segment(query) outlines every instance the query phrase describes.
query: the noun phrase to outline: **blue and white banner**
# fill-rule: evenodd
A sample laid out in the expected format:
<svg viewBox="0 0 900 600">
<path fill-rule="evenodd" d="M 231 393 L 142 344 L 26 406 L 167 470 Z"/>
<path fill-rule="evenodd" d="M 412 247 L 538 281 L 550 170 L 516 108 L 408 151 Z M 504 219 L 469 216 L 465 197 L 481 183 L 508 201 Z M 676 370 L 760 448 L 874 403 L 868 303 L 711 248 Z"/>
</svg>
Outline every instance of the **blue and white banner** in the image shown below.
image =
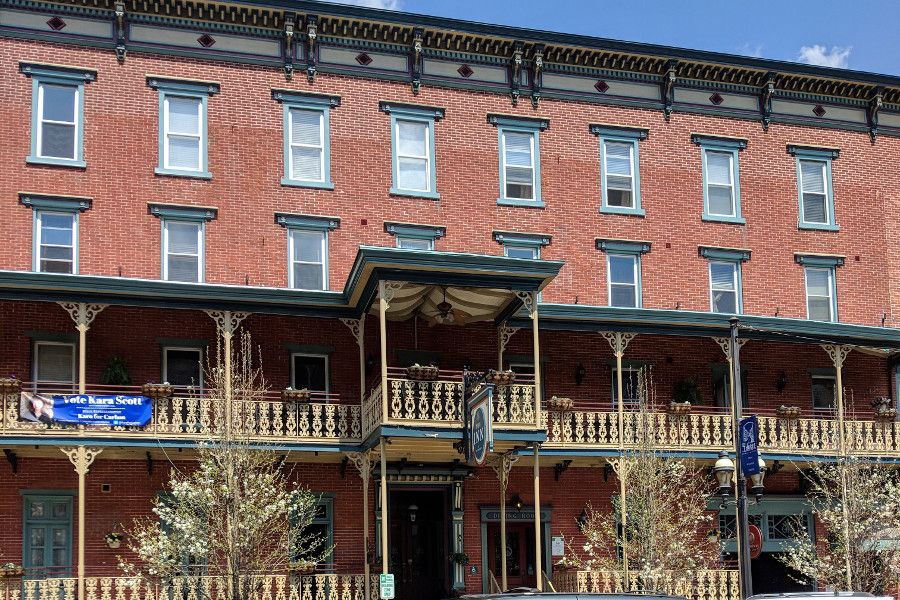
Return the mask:
<svg viewBox="0 0 900 600">
<path fill-rule="evenodd" d="M 23 392 L 21 396 L 20 409 L 20 418 L 27 421 L 40 422 L 51 424 L 65 424 L 111 426 L 127 426 L 140 427 L 148 424 L 152 416 L 152 399 L 146 396 L 120 395 L 42 395 Z"/>
<path fill-rule="evenodd" d="M 754 475 L 760 472 L 758 448 L 758 424 L 756 415 L 752 415 L 741 420 L 739 425 L 740 445 L 740 462 L 741 470 L 744 475 Z"/>
<path fill-rule="evenodd" d="M 468 443 L 467 454 L 469 463 L 478 466 L 483 465 L 489 452 L 493 451 L 492 404 L 493 386 L 483 385 L 468 401 L 467 406 L 468 414 L 468 429 L 467 433 Z"/>
</svg>

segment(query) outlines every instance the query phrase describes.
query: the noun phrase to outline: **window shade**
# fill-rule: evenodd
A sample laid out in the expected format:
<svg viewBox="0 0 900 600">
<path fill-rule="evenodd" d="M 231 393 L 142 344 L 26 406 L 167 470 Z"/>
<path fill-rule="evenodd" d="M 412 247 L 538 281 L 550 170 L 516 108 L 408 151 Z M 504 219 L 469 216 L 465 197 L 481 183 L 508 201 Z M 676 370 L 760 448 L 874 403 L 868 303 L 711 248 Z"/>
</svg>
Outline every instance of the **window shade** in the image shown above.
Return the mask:
<svg viewBox="0 0 900 600">
<path fill-rule="evenodd" d="M 291 143 L 312 146 L 321 146 L 321 141 L 322 119 L 323 113 L 320 111 L 297 109 L 290 110 L 292 127 L 291 136 Z"/>
<path fill-rule="evenodd" d="M 38 343 L 36 353 L 36 379 L 40 382 L 74 382 L 74 345 L 62 344 L 54 344 Z"/>
<path fill-rule="evenodd" d="M 427 124 L 423 122 L 397 120 L 398 154 L 402 156 L 426 157 L 427 147 Z"/>
<path fill-rule="evenodd" d="M 606 166 L 608 175 L 632 176 L 631 154 L 632 145 L 625 143 L 606 142 Z"/>
<path fill-rule="evenodd" d="M 731 161 L 732 157 L 729 153 L 706 151 L 707 167 L 707 180 L 709 184 L 731 185 L 732 175 Z"/>
</svg>

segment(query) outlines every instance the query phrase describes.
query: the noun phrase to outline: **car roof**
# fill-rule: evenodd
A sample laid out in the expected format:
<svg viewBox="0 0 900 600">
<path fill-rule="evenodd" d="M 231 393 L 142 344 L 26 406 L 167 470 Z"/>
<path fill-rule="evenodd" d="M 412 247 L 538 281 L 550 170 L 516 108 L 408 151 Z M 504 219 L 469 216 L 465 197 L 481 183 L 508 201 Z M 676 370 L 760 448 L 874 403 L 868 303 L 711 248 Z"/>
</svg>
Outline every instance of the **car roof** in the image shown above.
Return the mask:
<svg viewBox="0 0 900 600">
<path fill-rule="evenodd" d="M 650 593 L 624 593 L 554 592 L 522 591 L 509 591 L 505 593 L 465 595 L 461 600 L 501 600 L 530 599 L 539 600 L 543 599 L 552 600 L 678 600 L 686 600 L 682 597 Z"/>
</svg>

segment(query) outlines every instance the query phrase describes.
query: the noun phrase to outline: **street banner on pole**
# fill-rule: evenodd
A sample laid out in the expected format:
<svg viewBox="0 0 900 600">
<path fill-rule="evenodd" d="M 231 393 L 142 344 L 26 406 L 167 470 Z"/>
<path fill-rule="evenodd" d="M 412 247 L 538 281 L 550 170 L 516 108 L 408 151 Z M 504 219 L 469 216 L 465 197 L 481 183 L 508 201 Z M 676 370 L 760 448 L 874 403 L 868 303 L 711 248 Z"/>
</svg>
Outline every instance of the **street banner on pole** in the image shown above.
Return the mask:
<svg viewBox="0 0 900 600">
<path fill-rule="evenodd" d="M 758 448 L 758 424 L 756 415 L 754 415 L 741 419 L 739 426 L 740 454 L 740 462 L 741 470 L 744 475 L 754 475 L 760 472 Z"/>
</svg>

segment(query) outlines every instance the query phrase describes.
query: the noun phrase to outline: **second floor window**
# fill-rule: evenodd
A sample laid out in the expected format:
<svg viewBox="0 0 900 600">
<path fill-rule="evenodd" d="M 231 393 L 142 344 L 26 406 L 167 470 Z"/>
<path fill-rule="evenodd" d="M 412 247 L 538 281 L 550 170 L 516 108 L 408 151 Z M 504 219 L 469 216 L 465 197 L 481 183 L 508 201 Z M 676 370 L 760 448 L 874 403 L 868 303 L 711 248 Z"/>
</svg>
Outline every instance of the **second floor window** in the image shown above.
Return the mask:
<svg viewBox="0 0 900 600">
<path fill-rule="evenodd" d="M 788 152 L 796 157 L 797 181 L 799 209 L 798 227 L 802 229 L 838 231 L 839 227 L 836 222 L 832 180 L 832 162 L 839 157 L 839 149 L 787 145 Z"/>
<path fill-rule="evenodd" d="M 298 289 L 315 290 L 323 290 L 328 289 L 327 267 L 327 231 L 296 229 L 289 232 L 290 255 L 291 259 L 289 278 L 290 287 Z"/>
<path fill-rule="evenodd" d="M 823 374 L 813 373 L 811 376 L 812 400 L 814 409 L 830 410 L 835 408 L 835 376 L 832 374 Z"/>
<path fill-rule="evenodd" d="M 174 386 L 202 389 L 203 385 L 203 372 L 202 363 L 203 354 L 201 348 L 165 347 L 163 351 L 162 380 Z"/>
<path fill-rule="evenodd" d="M 641 379 L 642 375 L 640 367 L 627 366 L 623 366 L 622 373 L 623 404 L 628 405 L 635 405 L 639 403 L 641 398 L 642 393 L 646 394 L 646 390 L 642 389 Z M 618 400 L 618 373 L 616 368 L 612 366 L 612 396 L 613 404 L 617 404 Z"/>
<path fill-rule="evenodd" d="M 709 266 L 711 311 L 716 313 L 735 314 L 740 313 L 740 266 L 737 262 L 711 261 Z"/>
<path fill-rule="evenodd" d="M 805 272 L 807 307 L 807 318 L 811 320 L 824 321 L 836 321 L 836 315 L 834 268 L 806 267 Z"/>
<path fill-rule="evenodd" d="M 534 259 L 540 259 L 540 246 L 534 246 L 516 245 L 510 244 L 504 244 L 504 250 L 505 256 L 511 258 Z"/>
<path fill-rule="evenodd" d="M 307 389 L 311 391 L 326 393 L 330 391 L 329 378 L 329 364 L 328 355 L 323 355 L 299 353 L 293 353 L 291 357 L 292 367 L 292 388 L 297 389 Z"/>
<path fill-rule="evenodd" d="M 64 384 L 69 385 L 74 384 L 76 377 L 76 347 L 74 343 L 60 342 L 37 341 L 34 343 L 33 378 L 34 382 L 40 384 Z"/>
<path fill-rule="evenodd" d="M 164 119 L 163 164 L 165 169 L 184 171 L 198 171 L 202 170 L 203 151 L 205 143 L 203 122 L 205 118 L 202 101 L 198 98 L 171 96 L 165 96 L 163 114 Z"/>
<path fill-rule="evenodd" d="M 434 239 L 413 237 L 408 237 L 398 236 L 396 239 L 396 243 L 397 247 L 402 249 L 425 250 L 434 250 Z"/>
<path fill-rule="evenodd" d="M 81 102 L 80 95 L 82 90 L 78 86 L 43 83 L 39 83 L 38 88 L 37 110 L 36 153 L 38 157 L 61 159 L 74 161 L 78 159 L 78 149 L 80 141 L 78 138 Z"/>
<path fill-rule="evenodd" d="M 203 282 L 204 227 L 203 223 L 168 220 L 163 220 L 163 279 L 169 281 L 192 282 Z"/>
<path fill-rule="evenodd" d="M 290 143 L 289 162 L 289 179 L 301 182 L 324 182 L 326 177 L 324 156 L 325 152 L 325 126 L 324 122 L 325 112 L 321 110 L 315 110 L 292 108 L 289 112 Z"/>
<path fill-rule="evenodd" d="M 430 188 L 431 172 L 430 123 L 425 121 L 396 119 L 395 123 L 396 149 L 396 158 L 397 188 L 404 191 L 415 192 L 434 192 Z"/>
<path fill-rule="evenodd" d="M 607 259 L 608 285 L 608 300 L 609 306 L 618 307 L 640 307 L 641 303 L 640 290 L 640 259 L 638 255 L 608 254 Z"/>
<path fill-rule="evenodd" d="M 603 189 L 604 205 L 608 207 L 634 209 L 635 205 L 634 151 L 636 143 L 604 140 L 603 145 Z"/>
<path fill-rule="evenodd" d="M 39 272 L 77 274 L 77 226 L 78 220 L 77 213 L 37 210 L 35 214 L 35 230 L 37 237 L 35 241 L 36 260 L 35 269 Z"/>
</svg>

